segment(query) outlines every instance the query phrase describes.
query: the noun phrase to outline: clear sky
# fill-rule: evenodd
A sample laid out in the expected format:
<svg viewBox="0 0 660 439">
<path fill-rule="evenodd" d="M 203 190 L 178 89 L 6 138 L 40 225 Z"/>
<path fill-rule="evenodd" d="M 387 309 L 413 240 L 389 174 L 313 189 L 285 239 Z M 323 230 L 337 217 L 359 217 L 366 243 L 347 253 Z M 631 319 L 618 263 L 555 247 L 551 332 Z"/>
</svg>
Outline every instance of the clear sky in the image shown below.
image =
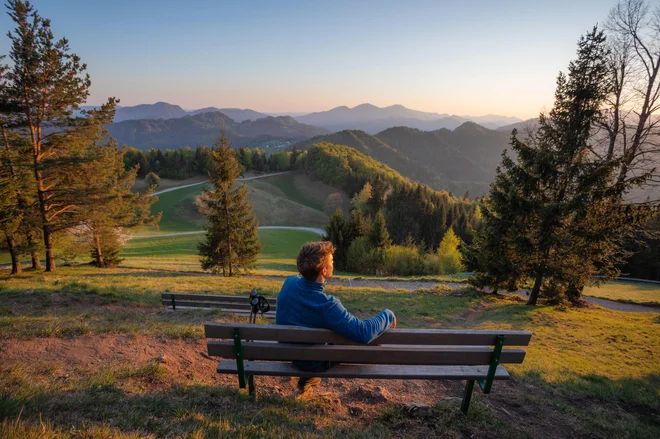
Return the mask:
<svg viewBox="0 0 660 439">
<path fill-rule="evenodd" d="M 529 118 L 552 106 L 556 75 L 574 57 L 577 39 L 596 24 L 603 22 L 616 0 L 482 0 L 380 1 L 306 0 L 295 1 L 145 0 L 33 0 L 41 15 L 51 19 L 55 36 L 67 36 L 73 50 L 87 63 L 93 84 L 89 104 L 100 104 L 109 96 L 119 97 L 123 106 L 166 101 L 190 110 L 207 106 L 249 108 L 264 112 L 294 112 L 323 111 L 339 105 L 353 106 L 367 102 L 380 106 L 399 104 L 418 110 L 464 115 L 484 115 L 490 113 Z M 8 53 L 9 43 L 4 34 L 15 26 L 5 13 L 0 18 L 0 54 Z"/>
</svg>

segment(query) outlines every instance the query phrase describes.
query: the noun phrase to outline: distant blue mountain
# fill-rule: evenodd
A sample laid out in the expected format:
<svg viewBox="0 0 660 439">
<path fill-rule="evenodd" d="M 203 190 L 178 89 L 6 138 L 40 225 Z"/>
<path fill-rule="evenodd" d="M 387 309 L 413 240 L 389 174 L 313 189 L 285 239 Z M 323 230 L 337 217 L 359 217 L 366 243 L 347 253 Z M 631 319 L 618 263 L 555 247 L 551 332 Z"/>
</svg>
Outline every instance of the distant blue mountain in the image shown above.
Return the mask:
<svg viewBox="0 0 660 439">
<path fill-rule="evenodd" d="M 460 116 L 426 112 L 409 109 L 401 105 L 394 105 L 382 108 L 367 103 L 351 108 L 344 106 L 337 107 L 327 111 L 311 113 L 303 116 L 295 117 L 299 122 L 325 128 L 331 131 L 352 130 L 360 130 L 373 134 L 395 126 L 404 126 L 425 131 L 431 131 L 443 128 L 454 129 L 468 121 L 475 122 L 492 129 L 505 125 L 520 122 L 519 118 L 495 115 L 477 116 Z"/>
<path fill-rule="evenodd" d="M 237 122 L 242 122 L 248 120 L 256 121 L 255 120 L 268 117 L 267 114 L 262 113 L 249 109 L 227 108 L 206 107 L 204 108 L 188 112 L 189 115 L 193 116 L 199 114 L 213 112 L 220 112 L 231 118 L 233 120 Z"/>
</svg>

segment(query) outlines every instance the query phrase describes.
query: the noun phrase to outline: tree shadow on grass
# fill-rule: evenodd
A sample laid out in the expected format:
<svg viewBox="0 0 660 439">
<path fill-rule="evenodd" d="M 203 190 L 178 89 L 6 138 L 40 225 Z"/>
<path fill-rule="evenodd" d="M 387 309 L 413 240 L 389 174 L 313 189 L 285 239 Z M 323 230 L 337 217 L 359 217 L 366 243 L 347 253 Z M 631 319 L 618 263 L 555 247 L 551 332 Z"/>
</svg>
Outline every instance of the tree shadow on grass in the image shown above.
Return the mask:
<svg viewBox="0 0 660 439">
<path fill-rule="evenodd" d="M 660 384 L 660 374 L 651 374 L 638 378 L 611 379 L 597 374 L 579 374 L 569 370 L 563 374 L 561 382 L 549 382 L 544 379 L 541 371 L 530 371 L 520 377 L 524 384 L 515 379 L 499 388 L 490 395 L 490 399 L 507 414 L 514 417 L 529 420 L 531 437 L 568 437 L 625 438 L 660 437 L 660 396 L 657 391 Z"/>
<path fill-rule="evenodd" d="M 10 421 L 0 426 L 0 435 L 7 434 L 10 426 L 19 422 L 24 426 L 35 426 L 43 433 L 64 433 L 74 428 L 88 433 L 90 437 L 98 437 L 90 433 L 101 434 L 105 437 L 151 434 L 157 437 L 234 437 L 249 438 L 316 437 L 322 435 L 337 437 L 382 437 L 385 433 L 382 428 L 356 424 L 349 419 L 350 428 L 331 425 L 321 429 L 316 428 L 318 420 L 325 415 L 324 410 L 316 404 L 306 404 L 295 399 L 276 397 L 260 397 L 255 400 L 235 389 L 223 386 L 196 385 L 175 387 L 164 391 L 157 391 L 135 394 L 125 392 L 113 383 L 105 383 L 74 391 L 36 391 L 25 397 L 4 393 L 0 398 L 0 420 Z M 43 431 L 45 425 L 50 431 Z"/>
</svg>

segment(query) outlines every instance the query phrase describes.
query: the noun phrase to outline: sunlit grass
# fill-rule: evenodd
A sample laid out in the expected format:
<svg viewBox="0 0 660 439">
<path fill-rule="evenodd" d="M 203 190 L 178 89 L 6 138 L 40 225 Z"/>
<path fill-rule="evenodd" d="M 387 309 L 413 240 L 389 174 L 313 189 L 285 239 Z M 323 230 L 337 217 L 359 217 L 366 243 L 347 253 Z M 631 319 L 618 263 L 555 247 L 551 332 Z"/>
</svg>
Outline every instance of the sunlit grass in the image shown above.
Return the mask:
<svg viewBox="0 0 660 439">
<path fill-rule="evenodd" d="M 612 300 L 631 303 L 657 305 L 660 306 L 660 284 L 638 282 L 626 281 L 607 282 L 599 286 L 594 286 L 585 288 L 584 294 L 588 296 L 597 297 Z"/>
</svg>

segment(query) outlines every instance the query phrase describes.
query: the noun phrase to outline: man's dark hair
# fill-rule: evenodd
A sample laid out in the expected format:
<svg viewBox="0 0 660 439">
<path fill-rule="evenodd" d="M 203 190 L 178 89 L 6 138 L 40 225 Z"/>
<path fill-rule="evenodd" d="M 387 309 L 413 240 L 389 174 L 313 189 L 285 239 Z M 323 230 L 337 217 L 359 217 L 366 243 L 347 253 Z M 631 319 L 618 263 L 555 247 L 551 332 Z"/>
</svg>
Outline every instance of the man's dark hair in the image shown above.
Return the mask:
<svg viewBox="0 0 660 439">
<path fill-rule="evenodd" d="M 308 243 L 303 245 L 297 257 L 297 267 L 299 272 L 305 279 L 313 281 L 317 279 L 321 271 L 327 264 L 330 256 L 335 252 L 335 248 L 330 241 Z"/>
</svg>

